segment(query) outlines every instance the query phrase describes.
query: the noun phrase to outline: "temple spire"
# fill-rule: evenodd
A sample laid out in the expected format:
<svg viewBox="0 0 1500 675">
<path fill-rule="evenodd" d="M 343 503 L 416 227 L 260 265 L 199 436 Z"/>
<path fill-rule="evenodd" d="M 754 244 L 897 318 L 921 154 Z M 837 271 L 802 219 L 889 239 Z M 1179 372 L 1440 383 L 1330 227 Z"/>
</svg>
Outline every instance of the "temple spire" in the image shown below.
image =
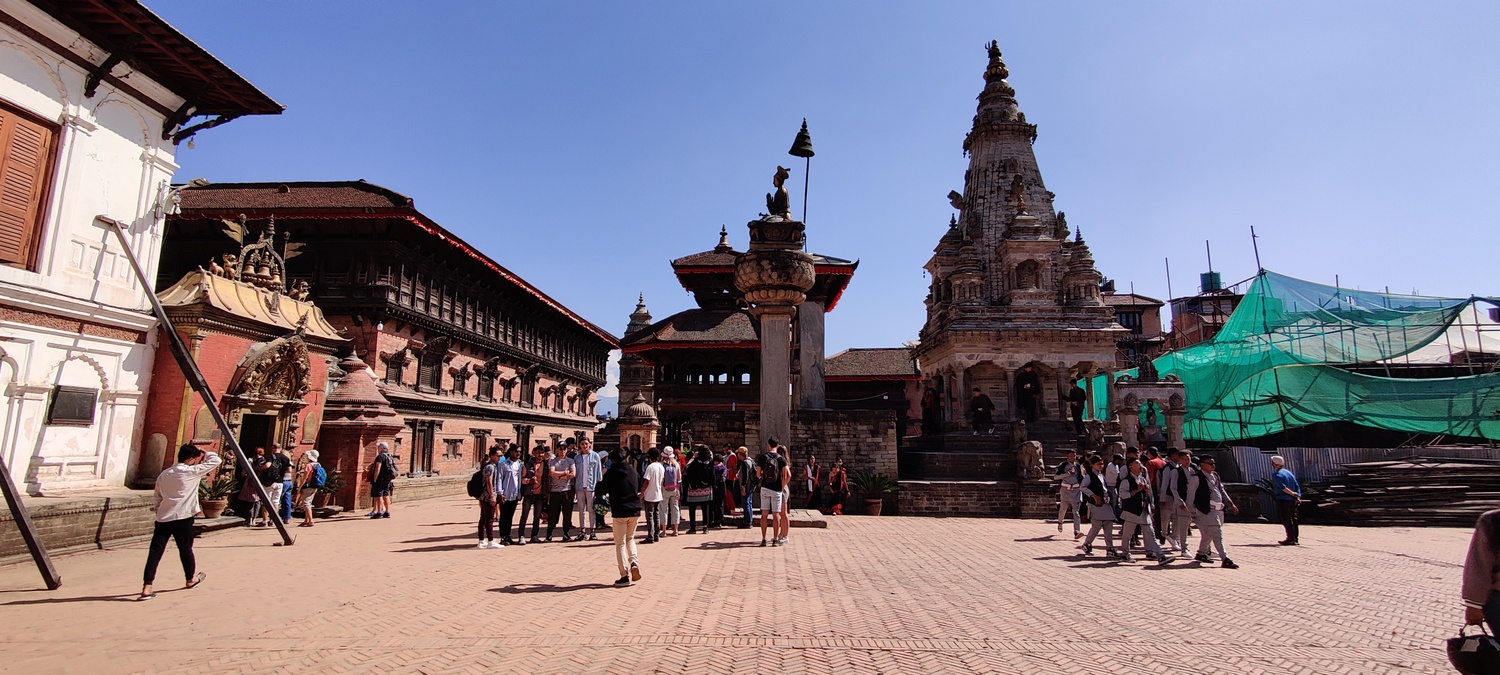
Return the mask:
<svg viewBox="0 0 1500 675">
<path fill-rule="evenodd" d="M 1009 72 L 996 41 L 991 41 L 987 46 L 989 60 L 984 75 L 986 85 L 979 97 L 978 111 L 982 114 L 992 110 L 997 122 L 1025 121 L 1024 114 L 1019 112 L 1014 90 L 1008 82 Z"/>
<path fill-rule="evenodd" d="M 725 253 L 731 251 L 732 248 L 727 239 L 727 227 L 722 225 L 721 224 L 721 229 L 719 243 L 714 247 L 714 252 L 719 253 Z"/>
</svg>

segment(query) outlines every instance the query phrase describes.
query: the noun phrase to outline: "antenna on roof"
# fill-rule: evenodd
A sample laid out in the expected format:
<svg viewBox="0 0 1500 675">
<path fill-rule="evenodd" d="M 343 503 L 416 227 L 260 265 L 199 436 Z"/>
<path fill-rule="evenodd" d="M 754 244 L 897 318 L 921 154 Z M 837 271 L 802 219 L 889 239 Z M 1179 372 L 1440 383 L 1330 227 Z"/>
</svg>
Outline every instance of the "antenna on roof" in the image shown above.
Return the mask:
<svg viewBox="0 0 1500 675">
<path fill-rule="evenodd" d="M 1174 297 L 1171 288 L 1170 263 L 1169 258 L 1164 258 L 1166 270 L 1166 276 L 1168 295 L 1168 300 L 1170 301 Z"/>
<path fill-rule="evenodd" d="M 1207 258 L 1208 272 L 1213 272 L 1214 270 L 1212 262 L 1211 249 L 1209 240 L 1205 240 L 1205 247 Z"/>
</svg>

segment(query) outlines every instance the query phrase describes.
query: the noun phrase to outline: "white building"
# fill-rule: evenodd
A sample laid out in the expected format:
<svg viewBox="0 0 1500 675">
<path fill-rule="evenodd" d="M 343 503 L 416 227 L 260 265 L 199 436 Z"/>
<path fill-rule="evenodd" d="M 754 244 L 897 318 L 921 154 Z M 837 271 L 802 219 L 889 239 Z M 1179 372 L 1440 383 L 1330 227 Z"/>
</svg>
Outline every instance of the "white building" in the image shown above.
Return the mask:
<svg viewBox="0 0 1500 675">
<path fill-rule="evenodd" d="M 146 297 L 103 218 L 128 225 L 132 248 L 154 280 L 164 210 L 170 208 L 175 146 L 197 131 L 249 114 L 278 114 L 282 107 L 134 0 L 0 0 L 0 453 L 16 482 L 35 495 L 66 489 L 125 485 L 136 452 L 152 358 L 155 322 Z"/>
</svg>

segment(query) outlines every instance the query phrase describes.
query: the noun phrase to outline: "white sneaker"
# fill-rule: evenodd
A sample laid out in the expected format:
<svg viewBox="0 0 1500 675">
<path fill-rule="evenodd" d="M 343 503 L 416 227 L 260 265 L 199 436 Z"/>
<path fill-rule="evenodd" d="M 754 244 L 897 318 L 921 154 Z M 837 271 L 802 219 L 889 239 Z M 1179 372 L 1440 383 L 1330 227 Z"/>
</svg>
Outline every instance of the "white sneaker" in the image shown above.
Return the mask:
<svg viewBox="0 0 1500 675">
<path fill-rule="evenodd" d="M 487 549 L 491 546 L 485 541 L 479 541 L 477 547 L 479 549 Z"/>
<path fill-rule="evenodd" d="M 488 543 L 488 548 L 495 549 L 502 549 L 506 546 L 502 543 L 496 542 L 497 541 L 490 540 Z"/>
</svg>

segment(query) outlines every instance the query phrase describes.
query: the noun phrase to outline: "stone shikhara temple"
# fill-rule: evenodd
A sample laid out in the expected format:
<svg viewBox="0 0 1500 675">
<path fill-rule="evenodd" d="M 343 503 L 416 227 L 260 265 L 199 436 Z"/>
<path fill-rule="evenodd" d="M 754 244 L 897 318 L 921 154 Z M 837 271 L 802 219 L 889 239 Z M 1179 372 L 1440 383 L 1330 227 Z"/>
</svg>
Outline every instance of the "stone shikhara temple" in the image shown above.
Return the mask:
<svg viewBox="0 0 1500 675">
<path fill-rule="evenodd" d="M 1054 194 L 1046 189 L 1032 146 L 1038 131 L 1019 110 L 998 45 L 991 43 L 979 105 L 962 147 L 970 159 L 962 193 L 949 193 L 957 213 L 926 266 L 932 281 L 917 354 L 925 386 L 936 390 L 949 429 L 967 428 L 967 402 L 973 388 L 979 388 L 995 402 L 997 422 L 1015 417 L 1015 372 L 1029 363 L 1041 374 L 1043 407 L 1054 420 L 1065 406 L 1063 399 L 1073 380 L 1115 368 L 1117 343 L 1126 331 L 1114 321 L 1114 312 L 1101 298 L 1100 285 L 1103 280 L 1079 231 L 1070 232 L 1064 213 L 1053 211 Z"/>
</svg>

